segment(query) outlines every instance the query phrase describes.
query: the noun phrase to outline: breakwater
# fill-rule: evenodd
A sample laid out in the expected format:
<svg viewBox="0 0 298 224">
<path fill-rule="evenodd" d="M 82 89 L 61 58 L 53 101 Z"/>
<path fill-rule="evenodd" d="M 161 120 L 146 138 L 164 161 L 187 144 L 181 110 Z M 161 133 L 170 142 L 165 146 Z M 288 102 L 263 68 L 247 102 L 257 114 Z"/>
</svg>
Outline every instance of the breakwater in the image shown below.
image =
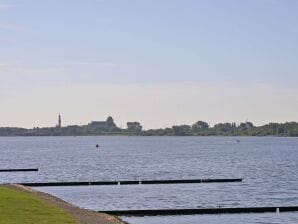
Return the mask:
<svg viewBox="0 0 298 224">
<path fill-rule="evenodd" d="M 203 183 L 221 183 L 238 182 L 242 182 L 242 178 L 239 178 L 235 179 L 198 179 L 166 180 L 143 180 L 135 181 L 137 180 L 129 181 L 98 181 L 70 182 L 55 182 L 33 183 L 18 183 L 18 184 L 31 187 L 41 187 L 60 186 L 89 186 L 94 185 L 92 186 L 101 185 L 127 185 L 156 184 L 193 184 L 198 183 L 196 184 Z"/>
<path fill-rule="evenodd" d="M 298 211 L 298 206 L 291 206 L 287 207 L 259 207 L 225 208 L 221 208 L 187 209 L 168 209 L 146 210 L 124 210 L 104 211 L 100 211 L 98 212 L 103 212 L 111 215 L 122 216 L 134 216 L 138 217 L 149 216 L 161 216 L 184 215 L 192 215 L 215 214 L 226 214 L 231 213 L 229 214 L 238 213 L 253 213 L 282 212 L 294 212 Z"/>
</svg>

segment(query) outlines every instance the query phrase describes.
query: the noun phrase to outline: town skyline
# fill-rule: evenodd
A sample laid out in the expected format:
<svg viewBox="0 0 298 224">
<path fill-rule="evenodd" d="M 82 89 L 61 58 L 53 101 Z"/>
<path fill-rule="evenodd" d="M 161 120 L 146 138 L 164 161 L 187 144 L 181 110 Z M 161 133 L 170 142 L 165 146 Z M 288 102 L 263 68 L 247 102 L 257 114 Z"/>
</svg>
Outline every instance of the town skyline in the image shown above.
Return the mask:
<svg viewBox="0 0 298 224">
<path fill-rule="evenodd" d="M 107 122 L 114 124 L 112 126 L 122 129 L 124 129 L 128 128 L 129 124 L 134 123 L 138 123 L 136 124 L 141 125 L 141 129 L 146 130 L 155 129 L 164 129 L 169 128 L 175 126 L 192 125 L 196 122 L 202 122 L 206 123 L 209 127 L 213 127 L 219 124 L 229 124 L 233 125 L 238 126 L 242 124 L 247 124 L 250 126 L 256 127 L 265 125 L 270 124 L 274 124 L 293 123 L 298 123 L 297 121 L 288 121 L 280 122 L 272 121 L 267 123 L 261 124 L 257 124 L 252 121 L 247 119 L 243 121 L 238 122 L 232 121 L 233 122 L 227 121 L 223 121 L 216 123 L 212 123 L 205 120 L 199 119 L 198 118 L 195 122 L 189 123 L 178 123 L 170 125 L 165 127 L 151 128 L 145 128 L 143 129 L 142 122 L 135 120 L 125 121 L 125 125 L 121 124 L 117 124 L 117 120 L 115 122 L 113 116 L 109 115 L 106 120 L 104 119 L 98 120 L 100 119 L 94 119 L 82 124 L 83 123 L 77 124 L 71 124 L 63 123 L 63 117 L 61 113 L 58 113 L 57 120 L 52 125 L 48 126 L 35 126 L 31 128 L 23 127 L 12 126 L 0 127 L 1 128 L 23 128 L 27 129 L 44 128 L 61 128 L 75 126 L 79 126 L 90 125 L 92 126 L 103 125 Z"/>
<path fill-rule="evenodd" d="M 29 129 L 10 127 L 0 127 L 0 136 L 100 136 L 105 135 L 144 136 L 261 136 L 298 137 L 298 122 L 271 123 L 260 126 L 256 126 L 251 122 L 247 121 L 237 124 L 234 122 L 230 123 L 226 122 L 215 124 L 214 126 L 210 126 L 208 122 L 200 120 L 192 124 L 174 125 L 170 127 L 154 129 L 144 129 L 141 123 L 137 121 L 128 121 L 126 127 L 120 127 L 115 123 L 113 118 L 110 115 L 105 121 L 91 121 L 90 123 L 82 125 L 68 125 L 62 126 L 61 116 L 59 113 L 57 125 L 50 127 L 36 127 Z"/>
</svg>

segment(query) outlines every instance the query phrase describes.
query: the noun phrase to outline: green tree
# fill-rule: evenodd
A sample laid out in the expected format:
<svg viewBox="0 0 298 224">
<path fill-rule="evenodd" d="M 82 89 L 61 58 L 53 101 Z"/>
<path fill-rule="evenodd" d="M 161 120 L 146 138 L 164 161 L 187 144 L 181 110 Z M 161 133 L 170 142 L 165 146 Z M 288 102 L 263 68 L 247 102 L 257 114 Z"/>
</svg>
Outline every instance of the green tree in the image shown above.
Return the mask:
<svg viewBox="0 0 298 224">
<path fill-rule="evenodd" d="M 142 131 L 142 127 L 140 123 L 138 122 L 127 122 L 127 131 L 133 133 L 140 133 Z"/>
</svg>

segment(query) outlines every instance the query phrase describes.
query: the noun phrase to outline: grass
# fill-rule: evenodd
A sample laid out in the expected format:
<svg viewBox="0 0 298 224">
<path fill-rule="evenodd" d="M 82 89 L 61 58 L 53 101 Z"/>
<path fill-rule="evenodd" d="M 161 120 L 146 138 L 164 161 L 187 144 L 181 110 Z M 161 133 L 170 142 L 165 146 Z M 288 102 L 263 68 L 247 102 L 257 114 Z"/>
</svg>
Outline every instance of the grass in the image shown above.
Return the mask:
<svg viewBox="0 0 298 224">
<path fill-rule="evenodd" d="M 15 190 L 4 187 L 0 187 L 0 224 L 79 224 L 79 222 L 77 221 L 67 213 L 60 209 L 46 203 L 35 196 L 28 193 Z"/>
</svg>

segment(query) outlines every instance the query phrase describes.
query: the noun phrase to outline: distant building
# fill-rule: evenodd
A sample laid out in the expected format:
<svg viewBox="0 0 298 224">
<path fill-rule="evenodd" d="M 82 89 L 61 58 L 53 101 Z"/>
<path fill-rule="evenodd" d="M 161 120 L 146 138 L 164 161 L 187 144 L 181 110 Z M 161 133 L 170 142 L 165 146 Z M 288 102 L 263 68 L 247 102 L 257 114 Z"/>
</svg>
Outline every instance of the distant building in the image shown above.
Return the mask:
<svg viewBox="0 0 298 224">
<path fill-rule="evenodd" d="M 106 121 L 92 121 L 92 122 L 88 124 L 88 126 L 94 129 L 101 131 L 112 131 L 118 129 L 115 123 L 114 122 L 113 118 L 110 116 L 109 116 Z"/>
<path fill-rule="evenodd" d="M 57 128 L 61 128 L 61 116 L 59 112 L 58 120 L 58 124 L 56 126 Z"/>
<path fill-rule="evenodd" d="M 245 125 L 246 128 L 249 129 L 253 128 L 254 126 L 252 122 L 246 122 Z"/>
</svg>

